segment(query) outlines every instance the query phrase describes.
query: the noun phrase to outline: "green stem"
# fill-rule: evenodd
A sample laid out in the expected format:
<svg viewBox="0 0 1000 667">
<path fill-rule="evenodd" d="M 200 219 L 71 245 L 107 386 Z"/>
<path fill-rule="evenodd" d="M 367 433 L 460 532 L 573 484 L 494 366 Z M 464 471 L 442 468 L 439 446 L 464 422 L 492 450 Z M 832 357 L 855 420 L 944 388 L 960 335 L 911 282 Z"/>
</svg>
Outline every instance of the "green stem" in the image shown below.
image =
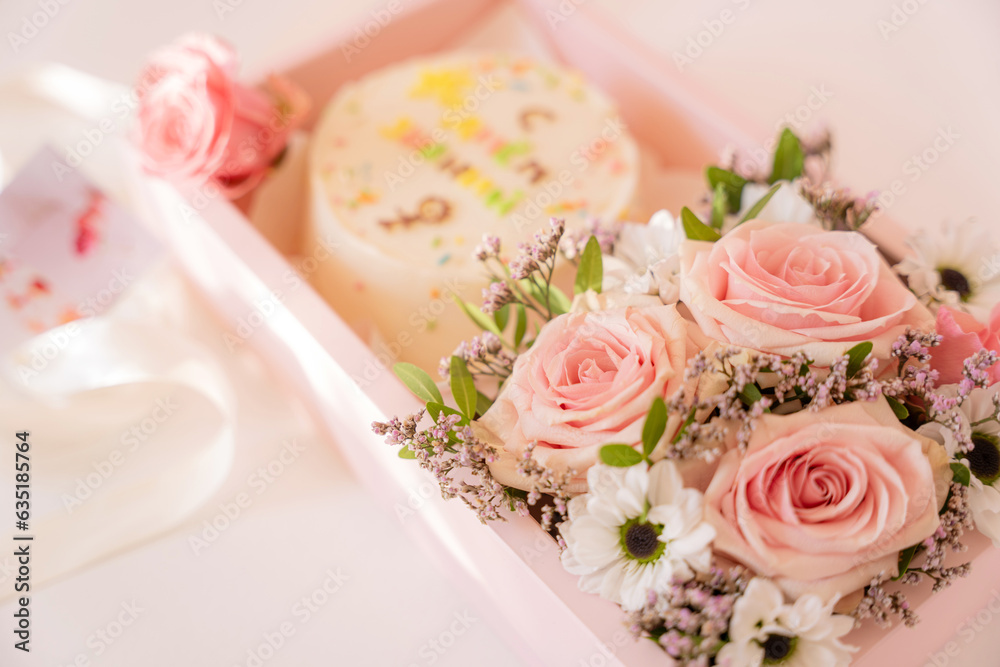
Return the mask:
<svg viewBox="0 0 1000 667">
<path fill-rule="evenodd" d="M 507 281 L 510 288 L 516 295 L 520 303 L 526 307 L 524 308 L 531 310 L 544 317 L 544 313 L 535 305 L 531 298 L 516 281 Z"/>
<path fill-rule="evenodd" d="M 647 498 L 644 505 L 644 508 L 639 518 L 639 523 L 647 523 L 647 518 L 648 512 L 651 508 L 651 507 Z"/>
<path fill-rule="evenodd" d="M 544 292 L 545 296 L 545 303 L 546 313 L 542 315 L 548 320 L 552 320 L 552 315 L 550 302 L 549 289 L 547 284 L 543 287 L 538 281 L 534 275 L 528 277 L 529 281 L 539 289 L 537 290 Z"/>
</svg>

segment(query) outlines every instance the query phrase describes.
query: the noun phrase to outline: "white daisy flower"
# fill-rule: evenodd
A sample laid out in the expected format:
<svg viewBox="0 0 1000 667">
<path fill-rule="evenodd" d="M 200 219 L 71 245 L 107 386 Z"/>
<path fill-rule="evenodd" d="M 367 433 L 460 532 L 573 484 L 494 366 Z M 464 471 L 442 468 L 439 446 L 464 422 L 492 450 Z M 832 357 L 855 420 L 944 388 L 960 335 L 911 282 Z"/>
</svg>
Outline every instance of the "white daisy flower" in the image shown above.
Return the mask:
<svg viewBox="0 0 1000 667">
<path fill-rule="evenodd" d="M 960 408 L 961 424 L 965 437 L 970 438 L 974 446 L 971 452 L 958 455 L 970 469 L 972 473 L 969 490 L 969 504 L 977 529 L 992 540 L 995 546 L 1000 547 L 1000 422 L 997 418 L 1000 382 L 988 388 L 973 390 Z M 918 432 L 937 441 L 944 446 L 951 457 L 956 457 L 957 442 L 951 429 L 936 423 L 929 423 L 919 427 Z M 953 388 L 945 388 L 941 393 L 954 393 Z"/>
<path fill-rule="evenodd" d="M 574 313 L 581 312 L 594 312 L 629 307 L 636 307 L 641 308 L 659 306 L 663 305 L 658 296 L 646 294 L 637 294 L 626 292 L 620 289 L 603 291 L 599 294 L 591 290 L 574 295 L 571 305 L 570 312 Z"/>
<path fill-rule="evenodd" d="M 588 472 L 589 493 L 573 498 L 569 504 L 569 520 L 559 528 L 567 546 L 562 556 L 563 566 L 571 573 L 580 575 L 579 588 L 619 603 L 626 611 L 638 610 L 645 604 L 650 591 L 664 591 L 675 578 L 686 580 L 692 578 L 695 572 L 708 572 L 711 562 L 710 544 L 716 531 L 703 520 L 703 496 L 698 490 L 683 487 L 681 475 L 672 461 L 663 460 L 650 467 L 642 464 L 624 468 L 596 464 Z"/>
<path fill-rule="evenodd" d="M 784 667 L 843 667 L 850 663 L 851 653 L 857 649 L 841 642 L 840 638 L 850 632 L 854 624 L 853 617 L 833 613 L 834 599 L 825 605 L 817 595 L 803 595 L 792 604 L 786 604 L 782 593 L 778 586 L 768 579 L 757 577 L 750 581 L 743 595 L 735 602 L 729 628 L 730 641 L 718 652 L 717 663 L 729 667 L 759 667 L 763 665 L 780 665 Z"/>
<path fill-rule="evenodd" d="M 756 218 L 772 222 L 786 222 L 819 225 L 821 224 L 815 213 L 813 206 L 801 195 L 799 181 L 792 182 L 781 181 L 778 189 L 761 211 L 757 214 Z M 742 193 L 740 211 L 727 219 L 726 230 L 736 225 L 751 208 L 766 195 L 771 186 L 757 183 L 747 183 L 744 187 Z"/>
<path fill-rule="evenodd" d="M 604 258 L 605 268 L 602 290 L 606 292 L 621 292 L 634 295 L 657 295 L 664 304 L 675 304 L 679 297 L 679 246 L 686 238 L 682 227 L 667 210 L 660 210 L 653 215 L 648 224 L 634 223 L 623 223 L 614 250 L 613 256 Z"/>
<path fill-rule="evenodd" d="M 992 308 L 1000 299 L 1000 245 L 993 237 L 989 228 L 970 220 L 960 224 L 945 225 L 933 233 L 921 232 L 910 237 L 906 242 L 914 252 L 894 267 L 898 273 L 907 278 L 910 289 L 927 305 L 933 309 L 942 304 L 958 308 L 969 313 L 981 321 L 986 321 Z"/>
<path fill-rule="evenodd" d="M 610 295 L 656 295 L 664 305 L 678 302 L 680 287 L 680 270 L 679 247 L 686 239 L 682 225 L 666 210 L 660 210 L 653 215 L 648 224 L 636 223 L 622 223 L 612 256 L 604 256 L 604 278 L 601 292 Z M 820 225 L 812 205 L 799 194 L 799 187 L 797 182 L 782 182 L 780 187 L 757 217 L 778 222 L 796 222 Z M 749 182 L 744 186 L 740 212 L 726 219 L 723 232 L 734 227 L 744 214 L 765 195 L 770 187 Z"/>
</svg>

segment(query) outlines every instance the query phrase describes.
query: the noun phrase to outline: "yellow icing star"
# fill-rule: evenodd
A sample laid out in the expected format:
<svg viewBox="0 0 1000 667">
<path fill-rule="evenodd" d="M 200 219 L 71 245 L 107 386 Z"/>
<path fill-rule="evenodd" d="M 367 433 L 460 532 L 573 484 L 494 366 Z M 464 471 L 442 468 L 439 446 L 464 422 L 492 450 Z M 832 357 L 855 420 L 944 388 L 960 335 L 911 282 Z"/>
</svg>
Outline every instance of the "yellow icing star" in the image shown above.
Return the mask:
<svg viewBox="0 0 1000 667">
<path fill-rule="evenodd" d="M 441 105 L 450 108 L 460 107 L 466 97 L 469 90 L 475 83 L 467 66 L 457 68 L 444 68 L 436 70 L 426 70 L 421 72 L 418 83 L 411 91 L 411 95 L 415 97 L 429 97 L 436 98 Z"/>
<path fill-rule="evenodd" d="M 477 116 L 470 116 L 454 121 L 446 121 L 446 124 L 456 131 L 462 140 L 468 140 L 476 135 L 482 129 L 482 122 Z"/>
<path fill-rule="evenodd" d="M 480 179 L 480 174 L 478 170 L 473 167 L 470 167 L 458 175 L 456 179 L 462 186 L 470 186 Z"/>
<path fill-rule="evenodd" d="M 413 129 L 413 125 L 412 121 L 409 117 L 403 116 L 393 125 L 382 126 L 379 130 L 380 134 L 385 138 L 391 141 L 398 141 L 409 132 Z"/>
<path fill-rule="evenodd" d="M 478 195 L 485 195 L 495 189 L 493 182 L 489 179 L 485 177 L 481 177 L 473 186 L 474 190 Z"/>
</svg>

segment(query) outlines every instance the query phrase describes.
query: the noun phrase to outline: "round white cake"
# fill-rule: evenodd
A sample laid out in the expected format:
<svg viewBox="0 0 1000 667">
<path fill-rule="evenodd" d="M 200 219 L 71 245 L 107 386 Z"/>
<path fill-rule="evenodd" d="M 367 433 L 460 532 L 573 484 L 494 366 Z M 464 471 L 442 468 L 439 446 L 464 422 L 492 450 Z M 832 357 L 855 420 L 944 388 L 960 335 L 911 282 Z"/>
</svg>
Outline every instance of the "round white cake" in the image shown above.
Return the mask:
<svg viewBox="0 0 1000 667">
<path fill-rule="evenodd" d="M 381 70 L 343 88 L 323 113 L 313 136 L 310 154 L 311 216 L 308 246 L 324 245 L 332 254 L 314 273 L 314 284 L 344 318 L 372 340 L 385 361 L 402 359 L 432 368 L 462 340 L 477 331 L 453 302 L 454 295 L 478 305 L 487 279 L 472 253 L 484 234 L 498 235 L 510 256 L 554 216 L 566 219 L 568 229 L 583 227 L 595 219 L 614 220 L 624 213 L 633 196 L 638 176 L 638 153 L 611 100 L 572 71 L 520 57 L 476 54 L 455 54 L 408 62 Z"/>
</svg>

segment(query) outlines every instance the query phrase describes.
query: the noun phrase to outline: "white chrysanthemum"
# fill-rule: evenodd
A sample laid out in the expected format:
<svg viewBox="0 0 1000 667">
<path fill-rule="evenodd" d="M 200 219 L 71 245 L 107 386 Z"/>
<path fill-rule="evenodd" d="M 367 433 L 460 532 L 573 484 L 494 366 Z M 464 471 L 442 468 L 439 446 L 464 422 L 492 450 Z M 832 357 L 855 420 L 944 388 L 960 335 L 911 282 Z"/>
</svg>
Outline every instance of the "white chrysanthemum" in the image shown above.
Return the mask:
<svg viewBox="0 0 1000 667">
<path fill-rule="evenodd" d="M 933 309 L 942 304 L 958 308 L 969 313 L 981 321 L 986 321 L 992 308 L 1000 299 L 1000 245 L 993 238 L 989 228 L 970 220 L 963 223 L 946 225 L 931 233 L 925 231 L 911 236 L 906 242 L 914 252 L 895 267 L 897 272 L 906 278 L 911 289 L 924 303 Z"/>
<path fill-rule="evenodd" d="M 634 295 L 657 295 L 664 304 L 676 303 L 679 296 L 679 248 L 685 237 L 682 227 L 667 210 L 660 210 L 653 215 L 648 224 L 632 223 L 623 223 L 615 247 L 613 256 L 604 258 L 605 265 L 603 291 L 611 293 L 618 292 Z"/>
<path fill-rule="evenodd" d="M 560 530 L 567 547 L 562 556 L 563 565 L 571 573 L 580 575 L 579 588 L 619 603 L 627 611 L 637 610 L 646 603 L 649 591 L 664 591 L 674 578 L 689 579 L 696 573 L 709 571 L 711 560 L 710 544 L 716 531 L 703 520 L 703 496 L 698 490 L 683 487 L 681 475 L 672 461 L 663 460 L 648 468 L 645 464 L 622 468 L 597 464 L 588 471 L 589 493 L 573 498 L 569 504 L 569 520 L 561 525 Z"/>
<path fill-rule="evenodd" d="M 730 667 L 759 667 L 763 665 L 781 665 L 785 667 L 843 667 L 850 663 L 851 653 L 857 649 L 842 643 L 839 639 L 852 629 L 854 622 L 852 617 L 832 613 L 835 601 L 824 604 L 818 596 L 809 594 L 802 596 L 792 604 L 786 604 L 782 593 L 778 586 L 769 580 L 758 577 L 750 581 L 744 593 L 734 604 L 729 630 L 730 641 L 719 652 L 716 663 Z"/>
<path fill-rule="evenodd" d="M 779 188 L 755 218 L 778 223 L 787 222 L 820 225 L 820 220 L 816 217 L 814 208 L 800 193 L 800 185 L 798 180 L 792 182 L 782 181 Z M 733 216 L 729 216 L 724 227 L 726 231 L 733 226 L 761 199 L 766 195 L 771 186 L 757 183 L 747 183 L 743 188 L 739 212 Z"/>
<path fill-rule="evenodd" d="M 959 455 L 969 467 L 972 473 L 969 491 L 969 504 L 977 529 L 992 540 L 995 546 L 1000 547 L 1000 423 L 997 419 L 997 406 L 994 401 L 1000 390 L 1000 382 L 988 388 L 973 390 L 961 407 L 962 428 L 966 437 L 970 438 L 974 445 L 972 451 Z M 941 424 L 929 423 L 920 427 L 917 432 L 937 441 L 944 446 L 950 456 L 956 457 L 957 442 L 951 430 Z M 941 393 L 954 394 L 953 388 L 947 387 Z"/>
<path fill-rule="evenodd" d="M 620 289 L 603 291 L 599 294 L 591 290 L 575 295 L 571 304 L 570 312 L 574 313 L 581 312 L 593 312 L 630 307 L 644 308 L 646 307 L 663 306 L 658 296 L 646 294 L 635 294 L 626 292 Z"/>
</svg>

